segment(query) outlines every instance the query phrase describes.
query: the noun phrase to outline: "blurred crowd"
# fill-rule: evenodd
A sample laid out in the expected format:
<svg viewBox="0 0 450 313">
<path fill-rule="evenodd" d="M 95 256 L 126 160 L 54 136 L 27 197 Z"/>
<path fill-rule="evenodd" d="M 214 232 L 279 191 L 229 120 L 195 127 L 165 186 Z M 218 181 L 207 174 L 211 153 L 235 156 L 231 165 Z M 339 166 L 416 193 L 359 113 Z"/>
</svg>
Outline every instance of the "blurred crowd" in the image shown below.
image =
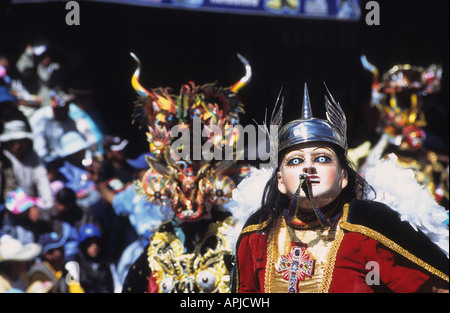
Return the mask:
<svg viewBox="0 0 450 313">
<path fill-rule="evenodd" d="M 135 217 L 139 202 L 144 203 L 133 187 L 133 181 L 144 174 L 149 166 L 145 159 L 145 153 L 134 159 L 129 157 L 130 142 L 123 136 L 105 131 L 101 118 L 96 109 L 91 89 L 68 89 L 61 83 L 66 79 L 64 65 L 54 60 L 47 44 L 28 45 L 14 64 L 5 56 L 0 55 L 0 286 L 0 292 L 47 292 L 66 293 L 121 292 L 123 282 L 128 269 L 145 246 L 148 235 L 138 227 L 142 220 Z"/>
</svg>

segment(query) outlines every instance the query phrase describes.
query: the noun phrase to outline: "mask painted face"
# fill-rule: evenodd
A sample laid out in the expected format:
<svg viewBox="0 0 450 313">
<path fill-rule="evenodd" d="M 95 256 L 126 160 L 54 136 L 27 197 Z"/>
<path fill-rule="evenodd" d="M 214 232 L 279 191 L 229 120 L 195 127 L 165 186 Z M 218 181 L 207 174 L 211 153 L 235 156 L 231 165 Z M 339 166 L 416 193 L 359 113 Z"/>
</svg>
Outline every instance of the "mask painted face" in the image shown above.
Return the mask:
<svg viewBox="0 0 450 313">
<path fill-rule="evenodd" d="M 330 203 L 337 198 L 343 189 L 347 186 L 348 180 L 347 173 L 340 165 L 337 155 L 328 145 L 315 143 L 301 144 L 286 154 L 283 159 L 278 174 L 278 188 L 280 192 L 291 198 L 299 186 L 301 174 L 306 174 L 311 183 L 312 199 L 316 206 L 320 208 Z M 300 207 L 304 209 L 312 209 L 312 205 L 303 191 L 300 194 Z"/>
</svg>

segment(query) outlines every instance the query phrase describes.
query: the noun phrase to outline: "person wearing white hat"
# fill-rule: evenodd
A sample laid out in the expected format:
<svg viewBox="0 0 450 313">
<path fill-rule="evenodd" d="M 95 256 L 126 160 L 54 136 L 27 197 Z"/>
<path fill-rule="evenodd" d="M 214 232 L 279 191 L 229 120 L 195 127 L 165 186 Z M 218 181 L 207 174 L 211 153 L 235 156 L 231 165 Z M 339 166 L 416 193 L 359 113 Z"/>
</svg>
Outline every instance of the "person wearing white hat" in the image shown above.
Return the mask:
<svg viewBox="0 0 450 313">
<path fill-rule="evenodd" d="M 133 169 L 127 161 L 129 141 L 127 139 L 112 135 L 105 136 L 103 141 L 104 157 L 99 166 L 99 181 L 107 185 L 112 190 L 116 192 L 124 189 L 128 183 L 134 181 L 133 173 Z"/>
<path fill-rule="evenodd" d="M 29 131 L 25 122 L 21 120 L 12 120 L 5 123 L 3 132 L 0 135 L 0 141 L 4 149 L 3 154 L 11 161 L 16 179 L 18 184 L 29 197 L 40 197 L 43 201 L 43 205 L 40 209 L 48 209 L 53 206 L 53 197 L 50 186 L 50 182 L 47 175 L 47 169 L 33 148 L 33 134 Z"/>
<path fill-rule="evenodd" d="M 89 143 L 85 140 L 81 134 L 75 131 L 71 131 L 66 133 L 62 136 L 60 145 L 61 149 L 59 154 L 64 160 L 63 164 L 59 169 L 65 180 L 65 186 L 75 191 L 77 198 L 77 204 L 83 207 L 89 207 L 95 211 L 97 207 L 101 212 L 104 207 L 101 201 L 100 195 L 97 190 L 95 184 L 90 177 L 91 176 L 84 162 Z"/>
<path fill-rule="evenodd" d="M 59 158 L 60 158 L 61 144 L 61 137 L 65 134 L 71 131 L 77 131 L 77 127 L 75 122 L 69 115 L 69 104 L 62 94 L 55 93 L 50 106 L 45 106 L 36 111 L 29 119 L 30 124 L 34 135 L 34 147 L 37 153 L 46 164 Z"/>
<path fill-rule="evenodd" d="M 86 149 L 88 148 L 88 144 L 81 134 L 75 131 L 70 131 L 63 135 L 60 140 L 60 150 L 59 155 L 63 158 L 64 162 L 62 166 L 58 169 L 67 180 L 66 185 L 77 192 L 85 185 L 88 173 L 83 164 L 83 161 L 86 155 Z"/>
<path fill-rule="evenodd" d="M 85 154 L 85 150 L 89 148 L 89 145 L 85 138 L 77 131 L 69 131 L 62 136 L 60 140 L 60 156 L 64 158 L 71 156 L 75 154 L 82 156 L 81 160 L 83 159 Z"/>
<path fill-rule="evenodd" d="M 31 140 L 33 138 L 32 133 L 27 130 L 26 128 L 26 124 L 24 121 L 20 120 L 13 120 L 5 123 L 3 132 L 0 136 L 0 141 L 4 142 L 13 140 L 17 140 L 24 139 L 26 138 Z"/>
<path fill-rule="evenodd" d="M 41 252 L 42 248 L 38 243 L 31 243 L 23 245 L 19 240 L 15 239 L 8 235 L 4 235 L 0 237 L 0 293 L 24 292 L 27 290 L 28 284 L 26 281 L 27 263 L 37 258 Z"/>
</svg>

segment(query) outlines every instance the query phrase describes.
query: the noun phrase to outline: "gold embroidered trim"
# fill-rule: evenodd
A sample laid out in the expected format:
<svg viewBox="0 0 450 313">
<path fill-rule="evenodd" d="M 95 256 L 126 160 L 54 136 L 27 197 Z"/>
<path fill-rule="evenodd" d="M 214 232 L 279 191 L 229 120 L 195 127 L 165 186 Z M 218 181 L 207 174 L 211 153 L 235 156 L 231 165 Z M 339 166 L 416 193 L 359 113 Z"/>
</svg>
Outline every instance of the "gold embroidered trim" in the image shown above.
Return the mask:
<svg viewBox="0 0 450 313">
<path fill-rule="evenodd" d="M 431 273 L 448 282 L 449 282 L 449 276 L 443 273 L 409 252 L 388 238 L 381 234 L 367 227 L 359 225 L 353 224 L 347 222 L 348 206 L 347 211 L 344 209 L 345 218 L 342 219 L 340 225 L 345 230 L 359 233 L 376 240 L 397 253 L 405 257 L 414 263 L 425 269 Z"/>
<path fill-rule="evenodd" d="M 327 257 L 327 261 L 322 280 L 322 282 L 319 288 L 319 293 L 328 293 L 329 287 L 330 287 L 333 276 L 334 269 L 337 253 L 340 247 L 340 245 L 344 236 L 344 233 L 341 227 L 340 228 L 342 221 L 347 221 L 349 205 L 350 204 L 346 203 L 343 208 L 343 214 L 338 225 L 338 228 L 336 236 L 332 246 L 329 252 Z"/>
<path fill-rule="evenodd" d="M 272 231 L 269 235 L 267 247 L 267 255 L 265 273 L 264 283 L 265 282 L 264 288 L 264 292 L 267 293 L 271 293 L 272 291 L 272 278 L 273 270 L 275 265 L 274 258 L 274 247 L 276 238 L 275 237 L 274 239 L 276 231 Z M 276 230 L 279 227 L 275 227 Z"/>
<path fill-rule="evenodd" d="M 343 230 L 339 227 L 335 239 L 329 252 L 327 258 L 327 262 L 325 267 L 321 284 L 319 288 L 319 293 L 327 293 L 331 284 L 332 279 L 333 275 L 336 258 L 341 242 L 344 236 L 344 234 Z"/>
<path fill-rule="evenodd" d="M 269 220 L 267 220 L 260 224 L 258 224 L 250 225 L 246 227 L 241 231 L 241 235 L 246 233 L 256 231 L 261 230 L 265 228 L 269 222 Z"/>
<path fill-rule="evenodd" d="M 250 225 L 246 227 L 241 231 L 240 236 L 241 236 L 246 233 L 252 232 L 264 229 L 267 225 L 269 221 L 270 220 L 267 220 L 260 224 L 258 224 Z M 236 293 L 240 292 L 239 291 L 240 284 L 239 275 L 239 270 L 237 266 L 236 268 L 235 278 L 236 284 Z"/>
<path fill-rule="evenodd" d="M 240 282 L 239 275 L 239 268 L 238 264 L 236 264 L 235 269 L 235 275 L 234 279 L 235 283 L 235 293 L 239 293 Z M 236 261 L 237 263 L 237 260 Z"/>
</svg>

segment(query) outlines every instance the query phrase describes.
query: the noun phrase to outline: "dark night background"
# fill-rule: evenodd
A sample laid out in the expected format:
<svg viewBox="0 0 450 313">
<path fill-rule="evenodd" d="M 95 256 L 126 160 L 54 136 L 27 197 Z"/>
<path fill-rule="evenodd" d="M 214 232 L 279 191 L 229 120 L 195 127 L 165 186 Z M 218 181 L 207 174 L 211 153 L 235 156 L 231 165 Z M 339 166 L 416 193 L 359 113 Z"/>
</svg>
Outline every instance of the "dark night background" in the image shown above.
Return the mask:
<svg viewBox="0 0 450 313">
<path fill-rule="evenodd" d="M 372 78 L 370 73 L 362 68 L 360 57 L 363 53 L 382 73 L 396 64 L 405 63 L 422 66 L 438 63 L 443 64 L 444 74 L 441 92 L 427 100 L 426 112 L 429 123 L 428 130 L 439 135 L 444 143 L 448 145 L 448 108 L 449 0 L 414 1 L 408 0 L 379 0 L 381 15 L 381 26 L 368 26 L 365 22 L 365 0 L 361 4 L 362 18 L 355 22 L 304 19 L 268 16 L 255 16 L 121 5 L 79 1 L 81 21 L 80 26 L 66 26 L 66 1 L 48 3 L 11 5 L 10 0 L 0 0 L 0 54 L 6 54 L 14 64 L 26 45 L 40 39 L 45 39 L 52 43 L 55 50 L 76 52 L 84 62 L 67 81 L 66 86 L 89 85 L 96 90 L 96 103 L 110 131 L 123 133 L 132 138 L 136 152 L 146 148 L 145 132 L 131 124 L 131 115 L 135 94 L 129 82 L 136 65 L 128 52 L 133 51 L 142 61 L 141 84 L 147 88 L 172 86 L 176 93 L 181 85 L 191 80 L 200 85 L 217 80 L 221 86 L 230 86 L 244 75 L 244 69 L 235 54 L 240 53 L 248 59 L 253 69 L 253 81 L 239 92 L 247 113 L 241 124 L 252 123 L 253 119 L 262 124 L 265 108 L 272 109 L 279 91 L 283 85 L 286 103 L 285 120 L 299 118 L 304 82 L 308 83 L 314 116 L 323 117 L 324 81 L 346 112 L 349 122 L 349 138 L 351 147 L 373 137 L 378 112 L 368 106 Z"/>
</svg>

